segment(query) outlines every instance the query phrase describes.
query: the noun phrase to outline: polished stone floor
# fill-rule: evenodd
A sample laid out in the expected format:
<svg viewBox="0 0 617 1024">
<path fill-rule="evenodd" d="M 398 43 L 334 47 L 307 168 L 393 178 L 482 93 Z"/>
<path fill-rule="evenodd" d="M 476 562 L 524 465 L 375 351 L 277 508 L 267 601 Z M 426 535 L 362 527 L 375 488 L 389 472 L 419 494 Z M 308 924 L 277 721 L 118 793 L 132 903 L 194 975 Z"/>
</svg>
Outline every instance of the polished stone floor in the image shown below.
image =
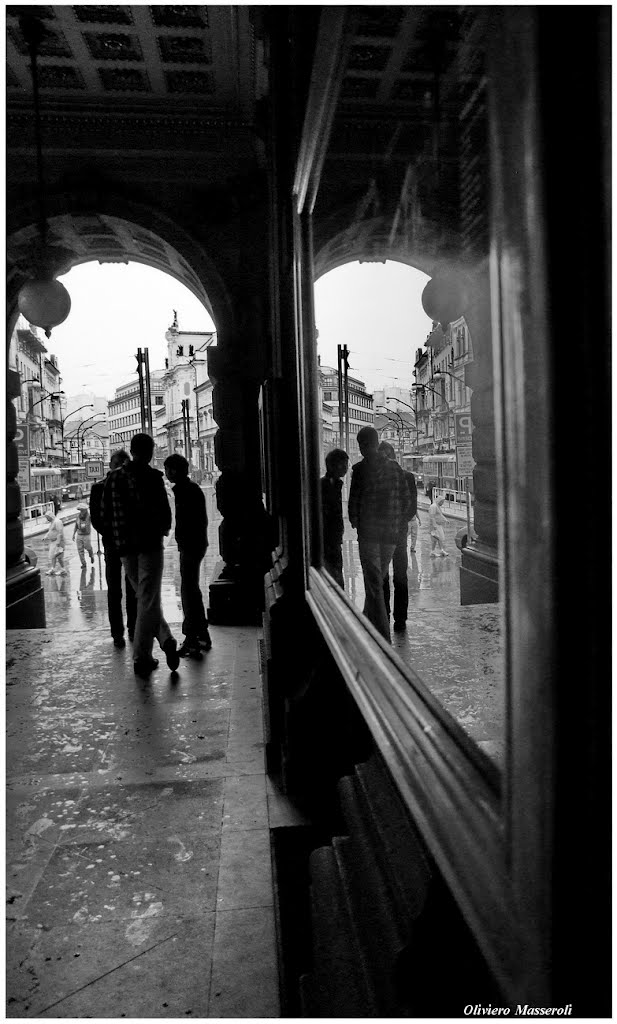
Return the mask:
<svg viewBox="0 0 617 1024">
<path fill-rule="evenodd" d="M 169 673 L 164 660 L 146 685 L 134 677 L 130 648 L 115 650 L 106 627 L 84 618 L 79 625 L 7 633 L 7 856 L 8 908 L 6 996 L 8 1017 L 187 1018 L 277 1017 L 279 1008 L 269 829 L 298 823 L 298 816 L 265 776 L 257 628 L 212 628 L 213 648 L 201 662 L 182 661 L 178 673 Z"/>
<path fill-rule="evenodd" d="M 426 499 L 421 492 L 419 499 L 420 526 L 416 554 L 410 555 L 408 570 L 409 604 L 406 632 L 392 634 L 393 646 L 403 663 L 414 671 L 476 744 L 497 764 L 503 764 L 505 753 L 505 633 L 502 621 L 503 605 L 460 606 L 460 572 L 461 556 L 453 538 L 466 521 L 447 513 L 446 539 L 448 558 L 432 558 Z M 67 576 L 43 577 L 49 628 L 105 627 L 106 623 L 106 590 L 103 555 L 97 550 L 97 536 L 93 535 L 95 563 L 81 570 L 72 538 L 73 526 L 65 526 Z M 162 590 L 163 608 L 169 622 L 181 619 L 179 556 L 172 536 L 166 539 L 165 564 Z M 363 577 L 359 560 L 356 532 L 347 523 L 343 548 L 346 593 L 361 610 L 364 603 Z M 201 568 L 203 595 L 219 561 L 217 533 L 221 518 L 216 505 L 212 486 L 205 489 L 209 521 L 210 546 Z M 42 571 L 47 567 L 47 546 L 41 534 L 28 542 L 37 554 Z"/>
</svg>

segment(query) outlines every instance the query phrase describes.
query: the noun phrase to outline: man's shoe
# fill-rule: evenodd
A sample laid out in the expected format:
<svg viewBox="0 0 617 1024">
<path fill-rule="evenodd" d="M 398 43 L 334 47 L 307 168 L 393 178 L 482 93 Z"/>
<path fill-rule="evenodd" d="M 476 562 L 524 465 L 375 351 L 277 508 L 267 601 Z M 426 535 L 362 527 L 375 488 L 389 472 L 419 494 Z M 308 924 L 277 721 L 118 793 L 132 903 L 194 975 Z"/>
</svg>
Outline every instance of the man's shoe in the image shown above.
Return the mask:
<svg viewBox="0 0 617 1024">
<path fill-rule="evenodd" d="M 175 638 L 171 637 L 162 645 L 162 649 L 166 656 L 167 664 L 171 671 L 176 671 L 179 665 L 180 661 L 177 649 L 177 644 Z"/>
<path fill-rule="evenodd" d="M 154 671 L 158 666 L 158 661 L 153 658 L 142 658 L 134 661 L 134 673 L 142 678 L 148 678 L 152 671 Z"/>
<path fill-rule="evenodd" d="M 114 637 L 113 642 L 115 647 L 121 649 L 125 648 L 126 644 L 124 637 Z"/>
<path fill-rule="evenodd" d="M 207 652 L 212 648 L 212 641 L 208 630 L 206 629 L 204 635 L 199 637 L 198 640 L 199 645 L 203 647 Z"/>
<path fill-rule="evenodd" d="M 198 642 L 186 640 L 179 649 L 177 653 L 180 658 L 188 657 L 197 660 L 201 660 L 202 656 L 201 650 Z"/>
</svg>

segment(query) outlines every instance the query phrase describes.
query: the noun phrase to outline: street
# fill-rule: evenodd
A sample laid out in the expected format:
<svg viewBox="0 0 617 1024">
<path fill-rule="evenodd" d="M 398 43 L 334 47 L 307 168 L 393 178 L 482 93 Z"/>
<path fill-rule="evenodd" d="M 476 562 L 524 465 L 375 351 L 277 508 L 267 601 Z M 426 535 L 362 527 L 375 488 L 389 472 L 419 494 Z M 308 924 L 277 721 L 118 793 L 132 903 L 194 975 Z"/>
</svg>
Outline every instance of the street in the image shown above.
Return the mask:
<svg viewBox="0 0 617 1024">
<path fill-rule="evenodd" d="M 503 754 L 504 703 L 501 605 L 476 605 L 460 607 L 459 572 L 461 557 L 453 538 L 463 524 L 460 519 L 449 518 L 445 529 L 448 557 L 431 558 L 427 511 L 419 507 L 420 521 L 416 554 L 408 557 L 409 610 L 406 632 L 392 634 L 392 646 L 405 664 L 411 667 L 483 751 L 499 764 Z M 93 530 L 94 564 L 82 570 L 72 536 L 74 523 L 65 524 L 65 556 L 66 576 L 45 576 L 48 562 L 44 535 L 38 535 L 27 542 L 37 555 L 44 588 L 48 629 L 108 628 L 104 555 Z M 163 613 L 180 641 L 181 612 L 179 558 L 172 532 L 166 540 L 162 595 Z M 360 610 L 364 603 L 364 589 L 355 531 L 347 524 L 343 547 L 345 591 Z M 209 524 L 209 547 L 201 569 L 202 592 L 207 606 L 207 589 L 220 557 L 218 549 L 218 527 L 222 518 L 215 506 L 214 488 L 205 488 Z"/>
</svg>

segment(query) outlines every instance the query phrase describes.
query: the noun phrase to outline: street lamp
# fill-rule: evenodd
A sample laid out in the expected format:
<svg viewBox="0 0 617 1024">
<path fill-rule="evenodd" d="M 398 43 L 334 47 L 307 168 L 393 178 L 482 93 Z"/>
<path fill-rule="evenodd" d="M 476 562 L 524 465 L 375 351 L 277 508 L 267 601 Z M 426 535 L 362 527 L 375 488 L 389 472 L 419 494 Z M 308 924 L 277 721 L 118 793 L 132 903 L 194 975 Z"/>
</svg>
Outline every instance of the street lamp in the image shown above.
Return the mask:
<svg viewBox="0 0 617 1024">
<path fill-rule="evenodd" d="M 52 401 L 60 398 L 60 395 L 64 395 L 64 391 L 56 392 L 51 392 L 47 389 L 41 386 L 38 378 L 33 378 L 32 381 L 37 384 L 39 389 L 45 391 L 45 394 L 39 399 L 36 402 L 32 403 L 26 412 L 26 423 L 28 423 L 28 418 L 33 415 L 33 411 L 35 407 L 45 401 L 49 397 Z M 36 424 L 36 430 L 40 432 L 45 430 L 44 425 Z M 43 439 L 43 445 L 40 447 L 44 448 L 44 436 Z M 27 381 L 21 382 L 26 383 Z"/>
<path fill-rule="evenodd" d="M 78 425 L 77 430 L 78 456 L 80 457 L 80 461 L 83 462 L 83 440 L 85 432 L 93 427 L 103 424 L 107 421 L 101 419 L 88 427 L 84 425 L 90 420 L 101 414 L 95 414 L 89 417 Z M 81 434 L 81 455 L 80 452 L 80 431 L 85 427 L 85 428 Z"/>
<path fill-rule="evenodd" d="M 91 403 L 86 403 L 72 412 L 68 414 L 65 418 L 60 420 L 61 428 L 62 461 L 62 466 L 64 466 L 65 447 L 64 446 L 64 426 L 67 420 L 72 416 L 76 415 L 76 413 L 87 407 L 93 408 L 95 404 Z"/>
<path fill-rule="evenodd" d="M 398 437 L 399 457 L 402 457 L 404 453 L 404 431 L 410 427 L 406 424 L 401 414 L 394 410 L 389 410 L 383 406 L 375 406 L 375 412 L 382 410 L 388 420 L 395 423 Z M 390 414 L 395 414 L 398 418 L 398 420 L 394 420 Z"/>
</svg>

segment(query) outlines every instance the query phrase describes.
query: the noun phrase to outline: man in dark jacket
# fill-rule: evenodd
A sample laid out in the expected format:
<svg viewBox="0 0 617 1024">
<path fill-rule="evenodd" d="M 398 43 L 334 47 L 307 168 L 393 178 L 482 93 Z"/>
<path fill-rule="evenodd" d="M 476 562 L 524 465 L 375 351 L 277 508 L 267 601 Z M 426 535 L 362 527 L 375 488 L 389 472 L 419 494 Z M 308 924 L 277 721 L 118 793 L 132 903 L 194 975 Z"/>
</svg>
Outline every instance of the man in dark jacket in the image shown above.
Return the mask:
<svg viewBox="0 0 617 1024">
<path fill-rule="evenodd" d="M 394 630 L 400 632 L 405 630 L 408 610 L 408 559 L 407 542 L 410 522 L 406 521 L 400 528 L 399 536 L 392 560 L 394 595 Z M 415 478 L 411 472 L 403 470 L 409 493 L 410 503 L 409 520 L 417 514 L 417 490 Z M 396 455 L 393 447 L 388 441 L 382 441 L 379 445 L 379 450 L 389 459 L 396 461 Z M 388 618 L 390 614 L 390 584 L 388 571 L 384 579 L 384 596 Z"/>
<path fill-rule="evenodd" d="M 342 479 L 348 471 L 349 457 L 343 449 L 333 449 L 325 457 L 326 473 L 321 479 L 321 507 L 322 515 L 324 567 L 344 590 L 342 547 L 344 531 L 342 504 Z"/>
<path fill-rule="evenodd" d="M 411 514 L 411 500 L 402 468 L 378 450 L 379 438 L 375 427 L 367 426 L 358 431 L 357 438 L 363 460 L 353 466 L 348 505 L 350 525 L 358 531 L 358 549 L 364 577 L 365 595 L 364 613 L 386 640 L 390 641 L 390 627 L 384 598 L 383 583 L 399 539 L 402 527 L 406 526 Z"/>
<path fill-rule="evenodd" d="M 124 621 L 122 605 L 122 565 L 120 557 L 115 548 L 110 530 L 105 528 L 102 512 L 102 504 L 104 488 L 109 474 L 130 460 L 130 455 L 122 449 L 113 453 L 110 460 L 110 471 L 104 479 L 93 484 L 91 489 L 89 503 L 91 522 L 94 528 L 101 537 L 104 549 L 108 612 L 109 623 L 114 645 L 119 648 L 125 648 L 124 631 Z M 129 640 L 133 642 L 136 618 L 136 599 L 135 592 L 125 573 L 126 615 Z"/>
<path fill-rule="evenodd" d="M 163 537 L 167 535 L 171 527 L 171 512 L 162 473 L 149 465 L 153 455 L 154 443 L 149 435 L 141 433 L 133 436 L 130 447 L 132 460 L 110 473 L 105 483 L 103 494 L 103 521 L 137 596 L 137 610 L 133 653 L 135 674 L 146 678 L 159 664 L 151 655 L 155 636 L 166 656 L 168 667 L 174 672 L 179 664 L 176 642 L 163 615 L 161 605 L 161 587 L 163 568 Z"/>
<path fill-rule="evenodd" d="M 181 627 L 186 639 L 178 652 L 180 657 L 201 658 L 200 644 L 208 651 L 212 645 L 199 581 L 200 567 L 208 546 L 207 533 L 208 522 L 204 492 L 196 483 L 190 480 L 188 475 L 189 465 L 185 458 L 176 453 L 166 459 L 164 465 L 167 478 L 173 484 L 176 515 L 175 537 L 179 550 L 181 581 L 181 596 L 184 619 Z"/>
</svg>

